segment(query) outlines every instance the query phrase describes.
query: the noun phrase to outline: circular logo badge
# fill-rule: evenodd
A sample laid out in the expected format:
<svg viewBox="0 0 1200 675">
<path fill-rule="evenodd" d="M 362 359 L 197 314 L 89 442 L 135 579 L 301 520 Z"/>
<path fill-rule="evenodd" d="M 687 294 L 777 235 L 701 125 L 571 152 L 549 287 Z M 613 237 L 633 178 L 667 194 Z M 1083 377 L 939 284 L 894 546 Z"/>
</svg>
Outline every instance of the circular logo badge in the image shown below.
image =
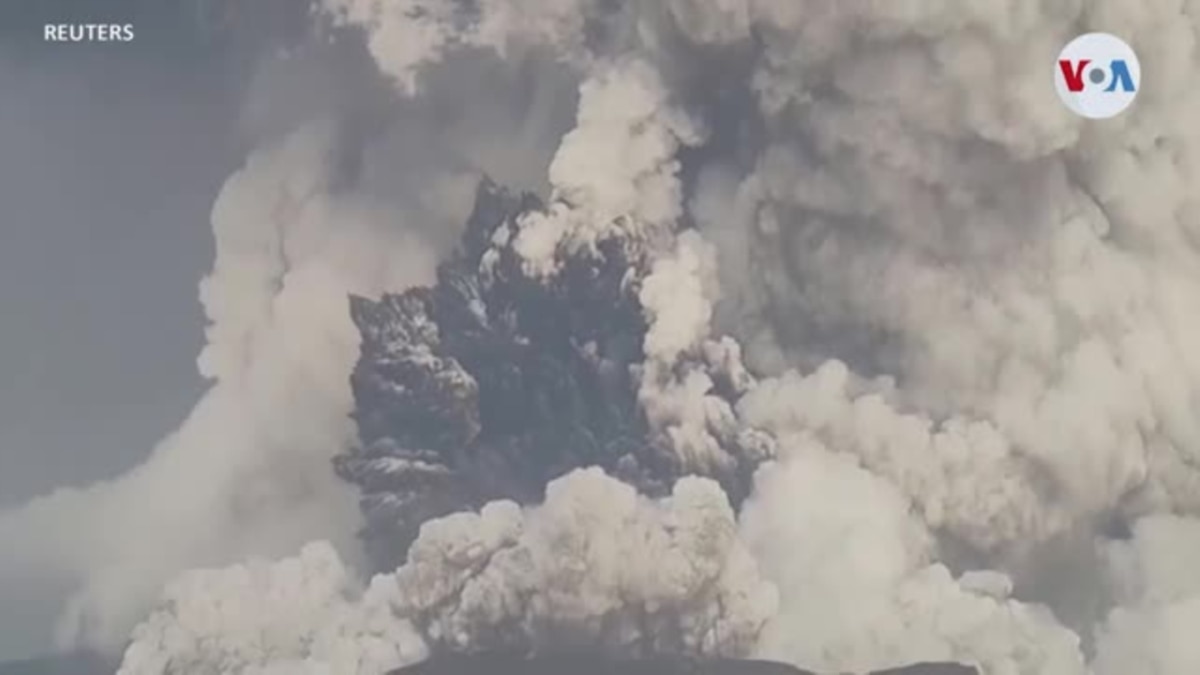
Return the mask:
<svg viewBox="0 0 1200 675">
<path fill-rule="evenodd" d="M 1078 115 L 1092 119 L 1106 119 L 1118 115 L 1132 104 L 1140 87 L 1140 64 L 1134 51 L 1121 39 L 1106 33 L 1090 33 L 1077 37 L 1063 48 L 1055 65 L 1055 83 L 1057 91 L 1064 104 Z"/>
</svg>

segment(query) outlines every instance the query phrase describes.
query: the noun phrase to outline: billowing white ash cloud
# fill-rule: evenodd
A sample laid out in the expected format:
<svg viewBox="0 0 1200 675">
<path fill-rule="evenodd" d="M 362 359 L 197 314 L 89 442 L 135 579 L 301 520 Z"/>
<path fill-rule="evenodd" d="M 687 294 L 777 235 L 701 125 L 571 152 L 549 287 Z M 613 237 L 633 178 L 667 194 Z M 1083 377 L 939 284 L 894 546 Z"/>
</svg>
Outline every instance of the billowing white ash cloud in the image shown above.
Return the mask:
<svg viewBox="0 0 1200 675">
<path fill-rule="evenodd" d="M 163 603 L 133 632 L 133 643 L 126 652 L 118 675 L 179 673 L 214 674 L 228 672 L 223 664 L 237 664 L 236 673 L 378 673 L 425 656 L 425 645 L 411 625 L 391 612 L 394 589 L 381 581 L 361 589 L 353 572 L 345 567 L 335 550 L 325 542 L 306 545 L 297 556 L 274 562 L 254 560 L 230 568 L 190 570 L 169 583 L 163 591 Z"/>
<path fill-rule="evenodd" d="M 258 561 L 221 570 L 188 572 L 167 586 L 162 605 L 135 632 L 119 675 L 278 672 L 376 674 L 425 658 L 428 648 L 421 636 L 444 647 L 482 649 L 521 646 L 607 648 L 623 654 L 683 649 L 701 653 L 746 653 L 775 607 L 775 589 L 760 578 L 754 561 L 738 538 L 734 513 L 719 486 L 705 479 L 687 478 L 677 483 L 670 497 L 655 502 L 638 495 L 633 488 L 593 469 L 569 474 L 549 484 L 545 504 L 524 510 L 512 501 L 493 502 L 477 513 L 461 513 L 428 522 L 411 548 L 408 562 L 391 574 L 380 574 L 359 590 L 331 546 L 311 543 L 298 556 L 272 564 Z"/>
<path fill-rule="evenodd" d="M 531 209 L 497 231 L 495 255 L 514 250 L 526 275 L 551 289 L 574 262 L 619 254 L 628 267 L 622 285 L 638 301 L 645 327 L 632 387 L 654 447 L 668 450 L 671 470 L 711 475 L 758 466 L 737 523 L 712 483 L 685 477 L 668 502 L 650 503 L 598 472 L 580 472 L 551 485 L 540 508 L 501 503 L 427 523 L 400 570 L 383 574 L 360 597 L 335 571 L 301 624 L 281 633 L 285 662 L 377 672 L 378 661 L 338 662 L 326 634 L 370 636 L 373 653 L 402 662 L 426 647 L 468 649 L 512 642 L 535 647 L 561 629 L 583 642 L 767 655 L 826 670 L 862 670 L 933 658 L 978 663 L 990 674 L 1055 675 L 1141 671 L 1182 675 L 1200 670 L 1200 657 L 1185 636 L 1195 614 L 1195 589 L 1175 560 L 1190 560 L 1200 492 L 1200 429 L 1195 424 L 1200 364 L 1189 347 L 1200 335 L 1193 166 L 1197 165 L 1195 38 L 1200 7 L 1185 1 L 883 3 L 864 0 L 675 0 L 659 3 L 393 0 L 326 0 L 324 8 L 366 35 L 366 47 L 405 105 L 433 94 L 438 73 L 456 63 L 536 63 L 577 84 L 575 127 L 552 135 L 545 208 Z M 1060 108 L 1050 80 L 1054 57 L 1067 39 L 1090 28 L 1117 31 L 1140 53 L 1145 80 L 1136 106 L 1116 121 L 1087 125 Z M 274 667 L 255 636 L 275 625 L 258 614 L 198 628 L 169 607 L 204 606 L 183 581 L 136 634 L 126 668 L 181 652 L 202 672 Z M 275 306 L 242 304 L 235 326 L 270 322 Z M 639 564 L 622 556 L 632 536 L 662 554 Z M 270 589 L 275 571 L 248 573 L 234 567 L 210 579 L 259 579 Z M 317 547 L 288 565 L 337 565 Z M 347 412 L 339 398 L 304 420 Z M 471 315 L 488 328 L 493 315 L 467 301 Z M 466 295 L 478 290 L 460 276 L 447 285 Z M 176 629 L 208 638 L 172 643 Z M 250 409 L 265 429 L 280 418 Z M 248 344 L 214 332 L 215 344 Z M 1062 555 L 1082 568 L 1056 568 Z"/>
<path fill-rule="evenodd" d="M 1155 675 L 1181 673 L 1192 669 L 1200 658 L 1200 650 L 1187 635 L 1188 627 L 1200 620 L 1200 585 L 1193 571 L 1200 562 L 1200 524 L 1196 520 L 1168 515 L 1147 517 L 1136 524 L 1132 540 L 1110 544 L 1104 557 L 1122 605 L 1114 609 L 1100 628 L 1101 637 L 1095 667 L 1096 675 L 1110 675 L 1137 671 Z"/>
<path fill-rule="evenodd" d="M 1182 348 L 1195 337 L 1187 300 L 1197 288 L 1188 259 L 1188 192 L 1161 187 L 1179 183 L 1194 134 L 1170 120 L 1193 109 L 1191 96 L 1163 99 L 1152 92 L 1184 86 L 1172 62 L 1191 59 L 1191 46 L 1175 22 L 1191 25 L 1181 8 L 1134 13 L 1117 2 L 1041 8 L 1035 3 L 930 9 L 796 3 L 811 11 L 767 16 L 766 37 L 766 65 L 757 73 L 767 123 L 774 131 L 757 163 L 734 192 L 749 205 L 744 247 L 755 264 L 741 266 L 739 313 L 768 316 L 771 326 L 747 338 L 752 362 L 789 364 L 808 369 L 833 354 L 867 377 L 888 376 L 896 386 L 867 386 L 847 396 L 865 416 L 913 413 L 906 432 L 877 434 L 885 423 L 849 422 L 849 434 L 812 421 L 873 469 L 901 485 L 931 522 L 981 548 L 1019 546 L 1056 535 L 1080 519 L 1115 510 L 1194 509 L 1194 433 L 1178 413 L 1195 397 L 1194 359 Z M 1120 25 L 1152 69 L 1137 111 L 1101 128 L 1070 118 L 1041 84 L 1057 45 L 1079 27 Z M 965 503 L 947 509 L 941 491 L 957 492 Z M 1156 172 L 1164 174 L 1153 189 L 1142 189 Z M 932 495 L 923 487 L 932 480 L 942 487 Z"/>
<path fill-rule="evenodd" d="M 568 474 L 548 485 L 545 503 L 524 513 L 512 502 L 492 502 L 478 515 L 460 514 L 429 522 L 409 552 L 408 562 L 395 573 L 401 614 L 414 617 L 427 636 L 447 646 L 468 649 L 521 646 L 549 649 L 602 647 L 624 653 L 682 652 L 716 654 L 747 653 L 775 606 L 775 589 L 760 578 L 755 563 L 739 540 L 734 515 L 727 498 L 715 482 L 690 476 L 676 483 L 670 496 L 656 503 L 638 495 L 634 489 L 593 468 Z"/>
<path fill-rule="evenodd" d="M 823 672 L 857 672 L 922 661 L 947 661 L 982 665 L 987 673 L 1028 673 L 1085 674 L 1079 636 L 1058 622 L 1046 607 L 1011 599 L 1012 580 L 1001 572 L 978 570 L 957 574 L 940 561 L 928 527 L 912 514 L 908 500 L 894 485 L 807 435 L 786 434 L 780 438 L 778 463 L 763 470 L 742 515 L 742 537 L 780 593 L 780 610 L 761 633 L 757 653 Z"/>
</svg>

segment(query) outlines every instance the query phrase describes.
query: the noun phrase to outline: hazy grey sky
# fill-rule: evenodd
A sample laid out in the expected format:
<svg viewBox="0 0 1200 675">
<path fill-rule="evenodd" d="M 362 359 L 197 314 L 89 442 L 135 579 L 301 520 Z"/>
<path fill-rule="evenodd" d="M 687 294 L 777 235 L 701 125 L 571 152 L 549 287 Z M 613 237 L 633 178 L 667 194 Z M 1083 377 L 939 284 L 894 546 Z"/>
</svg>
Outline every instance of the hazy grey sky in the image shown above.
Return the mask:
<svg viewBox="0 0 1200 675">
<path fill-rule="evenodd" d="M 210 3 L 179 3 L 174 11 L 146 11 L 147 3 L 121 1 L 90 3 L 89 12 L 77 12 L 80 2 L 10 3 L 0 10 L 0 262 L 0 507 L 9 506 L 62 484 L 79 484 L 114 475 L 139 460 L 187 412 L 203 385 L 193 365 L 204 327 L 195 285 L 212 260 L 208 215 L 216 192 L 239 158 L 236 129 L 240 83 L 249 73 L 232 67 L 226 47 L 204 37 L 195 7 Z M 138 38 L 130 45 L 40 45 L 40 27 L 46 18 L 71 18 L 103 10 L 114 20 L 134 22 Z"/>
<path fill-rule="evenodd" d="M 0 263 L 0 508 L 10 507 L 61 485 L 79 485 L 118 474 L 144 457 L 164 433 L 176 427 L 204 387 L 193 362 L 202 341 L 203 320 L 195 285 L 212 261 L 212 245 L 208 216 L 216 191 L 239 159 L 237 128 L 241 82 L 249 75 L 186 28 L 195 15 L 131 13 L 139 35 L 133 46 L 41 45 L 36 36 L 49 10 L 70 16 L 70 3 L 15 3 L 0 8 Z M 0 624 L 0 655 L 23 655 L 46 650 L 44 630 L 54 608 L 39 600 L 48 589 L 26 588 L 29 597 L 0 597 L 0 604 L 26 608 Z M 92 3 L 120 14 L 138 3 Z"/>
<path fill-rule="evenodd" d="M 206 214 L 227 162 L 222 151 L 228 122 L 210 97 L 211 82 L 193 89 L 146 65 L 115 59 L 97 64 L 63 58 L 14 64 L 0 61 L 0 85 L 5 101 L 0 110 L 0 199 L 3 208 L 0 244 L 0 471 L 0 500 L 10 504 L 59 484 L 86 481 L 119 471 L 146 453 L 155 439 L 174 426 L 201 385 L 189 358 L 200 345 L 201 315 L 195 297 L 195 282 L 211 257 Z M 172 97 L 155 95 L 174 88 Z"/>
</svg>

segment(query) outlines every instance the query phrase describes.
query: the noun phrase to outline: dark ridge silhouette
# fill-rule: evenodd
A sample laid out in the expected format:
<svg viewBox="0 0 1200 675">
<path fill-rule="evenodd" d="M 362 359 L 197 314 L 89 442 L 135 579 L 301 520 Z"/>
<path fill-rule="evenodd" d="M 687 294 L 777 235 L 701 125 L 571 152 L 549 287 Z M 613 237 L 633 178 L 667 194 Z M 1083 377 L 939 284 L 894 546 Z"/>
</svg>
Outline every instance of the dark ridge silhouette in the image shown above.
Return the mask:
<svg viewBox="0 0 1200 675">
<path fill-rule="evenodd" d="M 840 675 L 832 673 L 820 674 L 778 662 L 743 659 L 701 659 L 668 657 L 640 659 L 629 659 L 590 655 L 547 655 L 528 658 L 504 654 L 441 654 L 423 662 L 395 670 L 390 675 Z M 976 668 L 954 663 L 922 663 L 860 675 L 980 675 Z"/>
<path fill-rule="evenodd" d="M 587 655 L 558 655 L 529 658 L 509 655 L 484 653 L 468 655 L 454 654 L 443 655 L 393 671 L 388 675 L 842 675 L 831 673 L 815 673 L 777 662 L 743 659 L 706 659 L 668 658 L 628 659 Z M 0 664 L 0 675 L 110 675 L 116 670 L 116 666 L 90 654 L 54 656 Z M 981 675 L 974 667 L 948 663 L 923 663 L 860 675 Z"/>
</svg>

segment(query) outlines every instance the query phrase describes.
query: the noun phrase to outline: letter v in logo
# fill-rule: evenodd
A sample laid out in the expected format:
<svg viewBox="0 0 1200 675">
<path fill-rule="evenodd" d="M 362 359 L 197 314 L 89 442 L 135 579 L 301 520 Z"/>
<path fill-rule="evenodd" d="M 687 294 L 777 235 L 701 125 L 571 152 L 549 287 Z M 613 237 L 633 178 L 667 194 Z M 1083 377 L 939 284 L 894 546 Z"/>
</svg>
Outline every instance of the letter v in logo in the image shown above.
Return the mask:
<svg viewBox="0 0 1200 675">
<path fill-rule="evenodd" d="M 1090 59 L 1084 59 L 1073 62 L 1066 59 L 1060 59 L 1058 63 L 1069 91 L 1075 93 L 1080 92 L 1084 89 L 1083 71 L 1091 61 Z"/>
</svg>

